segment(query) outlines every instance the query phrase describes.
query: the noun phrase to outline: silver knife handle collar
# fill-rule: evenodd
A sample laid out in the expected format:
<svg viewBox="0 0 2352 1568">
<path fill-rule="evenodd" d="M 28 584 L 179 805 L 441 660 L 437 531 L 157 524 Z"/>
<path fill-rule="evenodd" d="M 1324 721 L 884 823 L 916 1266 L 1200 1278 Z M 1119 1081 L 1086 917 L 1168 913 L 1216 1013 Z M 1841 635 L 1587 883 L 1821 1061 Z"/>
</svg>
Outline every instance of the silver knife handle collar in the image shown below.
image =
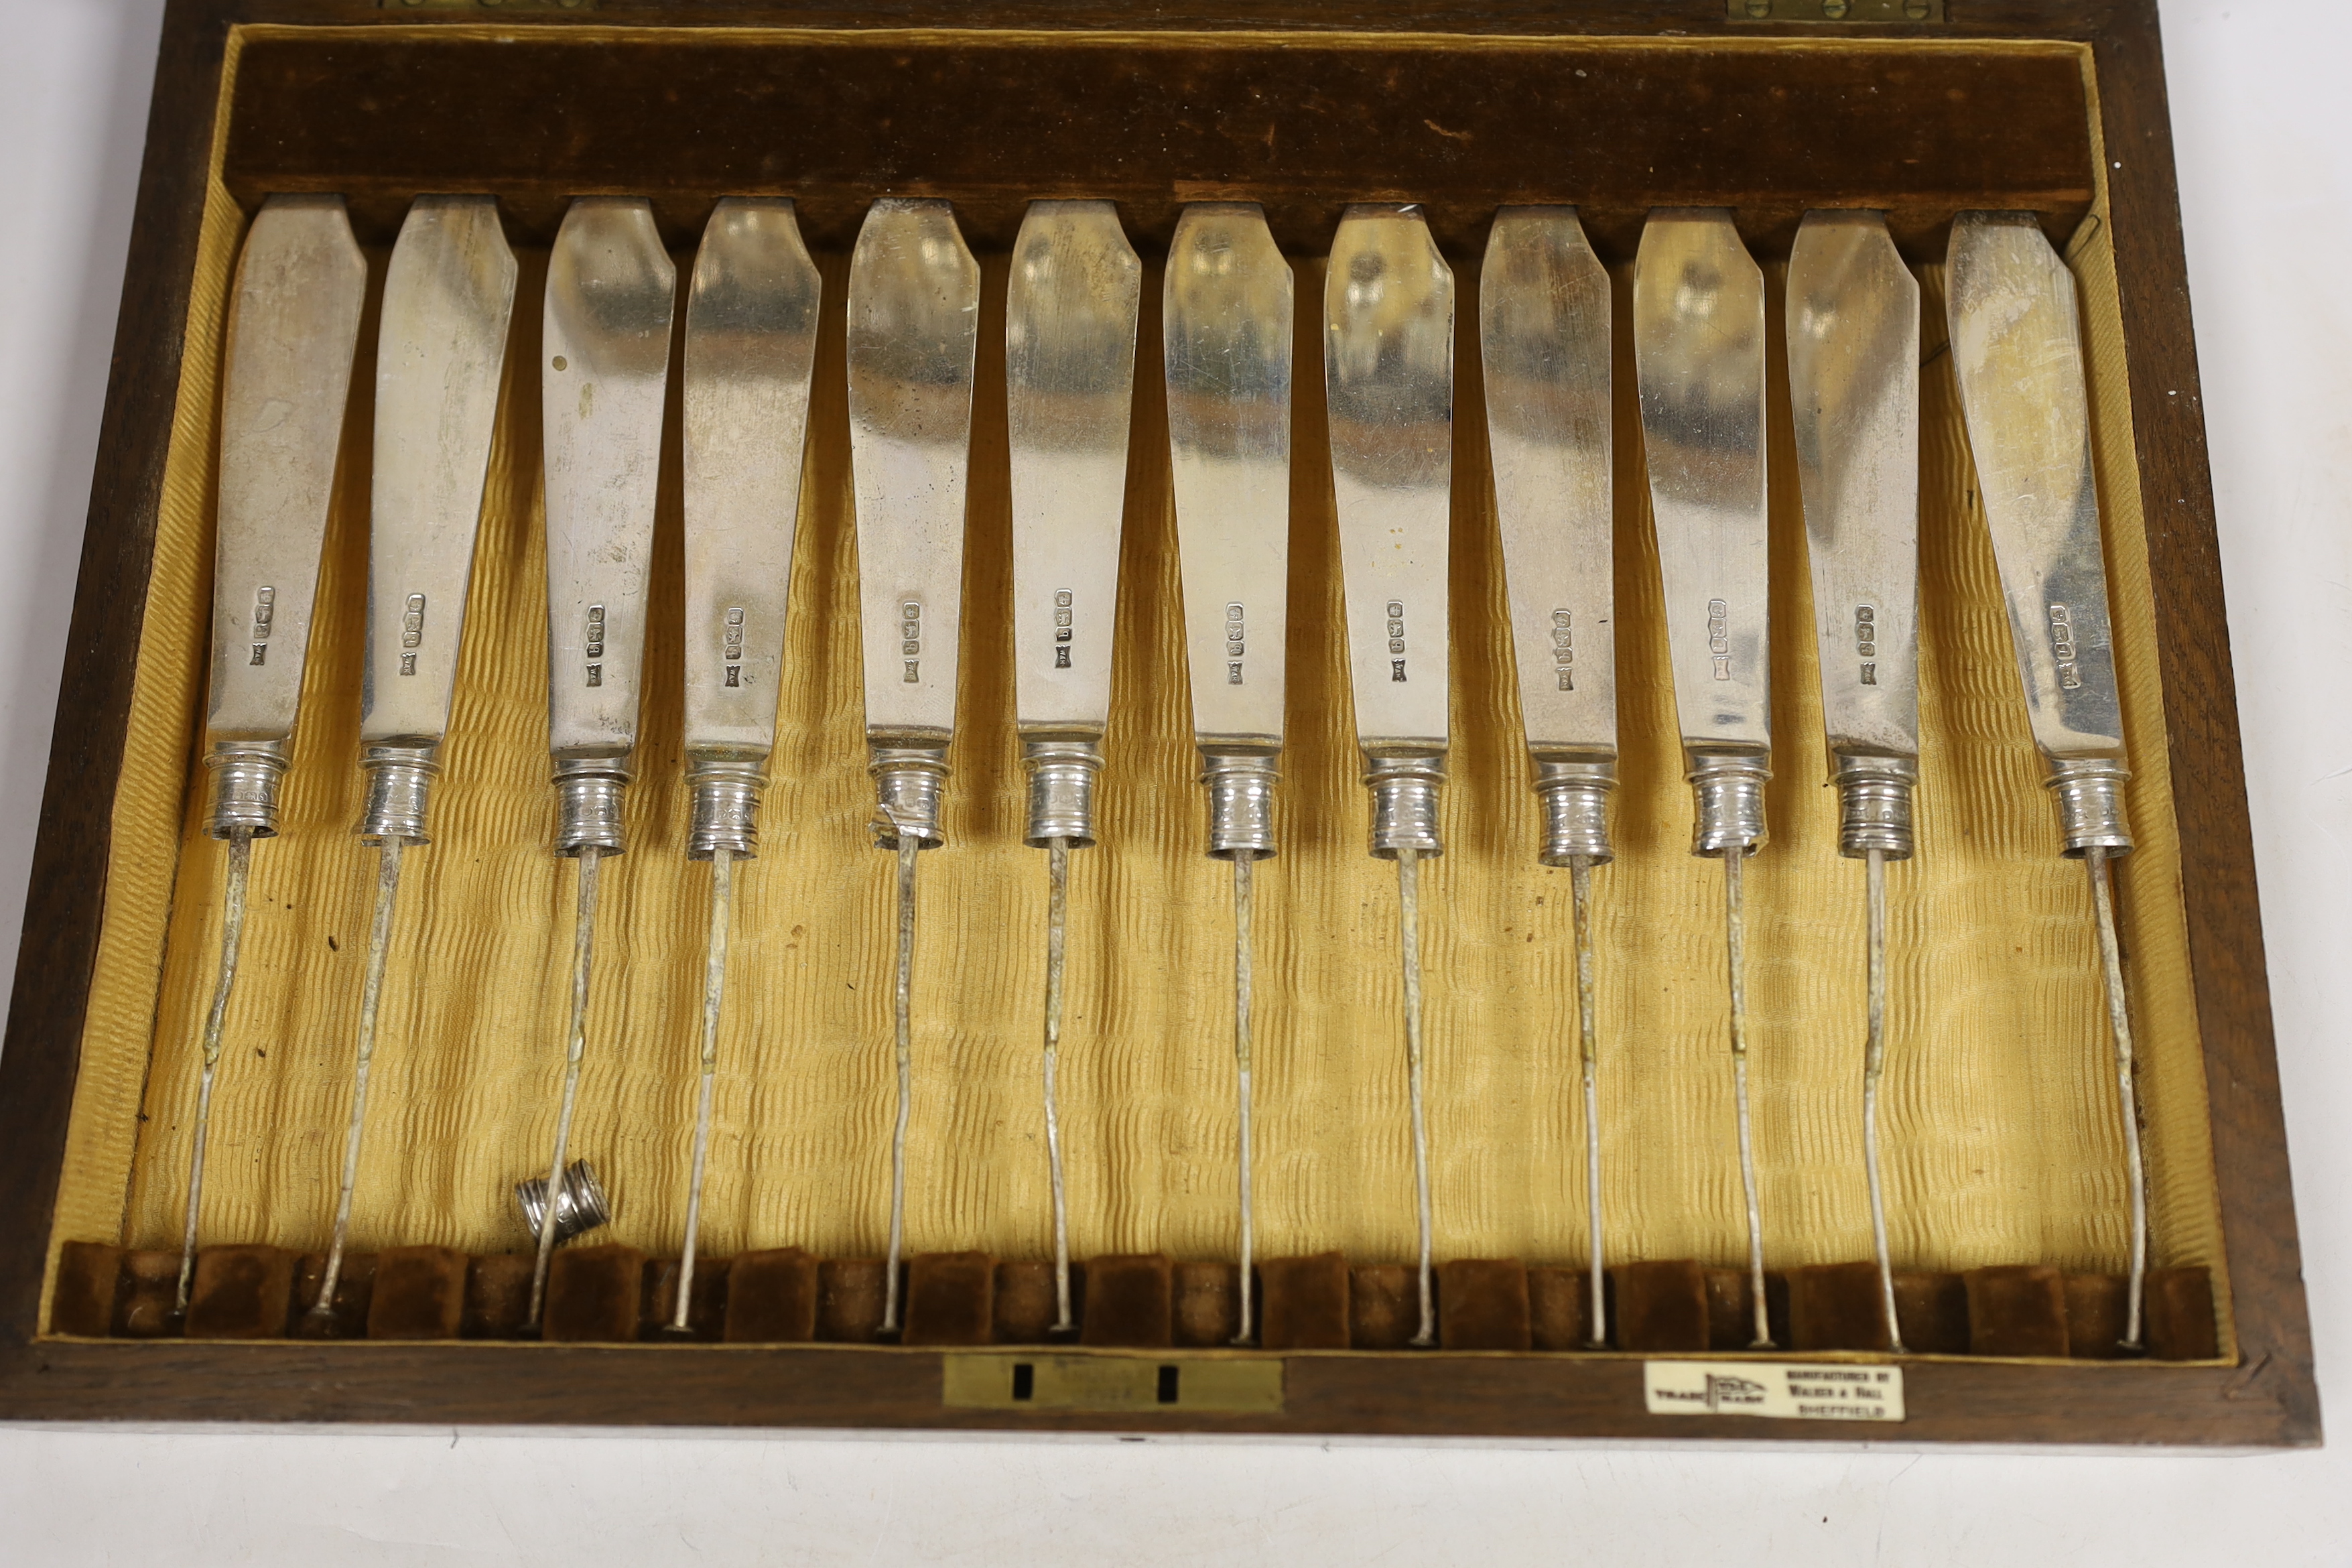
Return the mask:
<svg viewBox="0 0 2352 1568">
<path fill-rule="evenodd" d="M 1694 855 L 1719 858 L 1735 853 L 1743 857 L 1756 852 L 1766 839 L 1764 785 L 1771 775 L 1767 757 L 1761 751 L 1692 752 L 1687 755 L 1687 779 L 1693 787 L 1695 801 Z"/>
<path fill-rule="evenodd" d="M 1424 751 L 1403 753 L 1366 754 L 1364 782 L 1371 793 L 1372 813 L 1370 850 L 1375 858 L 1392 860 L 1407 848 L 1425 858 L 1444 853 L 1440 830 L 1440 791 L 1445 778 L 1445 757 L 1442 752 Z"/>
<path fill-rule="evenodd" d="M 1095 821 L 1096 782 L 1104 763 L 1099 742 L 1088 738 L 1044 739 L 1023 742 L 1023 763 L 1028 776 L 1028 818 L 1024 840 L 1031 847 L 1089 847 L 1096 842 Z"/>
<path fill-rule="evenodd" d="M 289 742 L 282 741 L 215 741 L 203 760 L 211 778 L 211 795 L 205 830 L 215 838 L 226 838 L 240 832 L 256 838 L 277 836 L 280 784 L 289 765 Z"/>
<path fill-rule="evenodd" d="M 940 822 L 943 789 L 949 771 L 945 745 L 891 745 L 869 744 L 869 773 L 877 785 L 877 811 L 872 825 L 877 847 L 896 852 L 904 838 L 912 838 L 918 849 L 938 848 L 945 842 Z"/>
<path fill-rule="evenodd" d="M 689 860 L 709 860 L 721 847 L 736 858 L 753 858 L 758 850 L 758 816 L 766 777 L 766 752 L 725 752 L 713 750 L 689 753 L 686 774 L 691 794 L 688 852 Z"/>
<path fill-rule="evenodd" d="M 1917 773 L 1916 762 L 1909 757 L 1842 752 L 1835 757 L 1833 777 L 1840 793 L 1841 816 L 1839 849 L 1842 856 L 1861 859 L 1874 850 L 1886 859 L 1906 859 L 1915 853 L 1912 801 Z"/>
<path fill-rule="evenodd" d="M 625 847 L 622 816 L 625 792 L 631 776 L 626 756 L 596 758 L 557 758 L 552 780 L 557 795 L 558 819 L 555 846 L 558 856 L 575 857 L 590 847 L 606 855 L 621 854 Z"/>
<path fill-rule="evenodd" d="M 2131 774 L 2121 761 L 2104 757 L 2054 761 L 2046 784 L 2057 804 L 2063 852 L 2069 858 L 2080 858 L 2091 848 L 2102 848 L 2113 856 L 2127 855 L 2134 847 L 2125 806 L 2123 786 Z"/>
<path fill-rule="evenodd" d="M 1592 865 L 1604 864 L 1614 858 L 1609 830 L 1609 800 L 1617 784 L 1614 762 L 1535 759 L 1534 788 L 1544 811 L 1544 836 L 1539 863 L 1551 868 L 1566 868 L 1581 859 Z"/>
<path fill-rule="evenodd" d="M 1202 782 L 1209 788 L 1208 854 L 1215 859 L 1269 858 L 1277 851 L 1274 828 L 1274 791 L 1278 776 L 1278 754 L 1270 751 L 1244 753 L 1203 752 Z"/>
</svg>

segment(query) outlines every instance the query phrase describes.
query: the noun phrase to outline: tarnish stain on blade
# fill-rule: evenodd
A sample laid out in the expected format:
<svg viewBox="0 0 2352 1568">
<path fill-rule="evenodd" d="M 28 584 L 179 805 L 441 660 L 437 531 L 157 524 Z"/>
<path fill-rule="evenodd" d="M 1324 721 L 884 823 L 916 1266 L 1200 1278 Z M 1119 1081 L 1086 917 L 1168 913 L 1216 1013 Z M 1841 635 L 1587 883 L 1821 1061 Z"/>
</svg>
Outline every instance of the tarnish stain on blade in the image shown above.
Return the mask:
<svg viewBox="0 0 2352 1568">
<path fill-rule="evenodd" d="M 2123 739 L 2089 432 L 2085 374 L 2074 279 L 2029 214 L 1965 213 L 1955 221 L 1949 253 L 1948 311 L 1953 361 L 1982 501 L 2009 605 L 2012 632 L 2036 742 L 2052 760 L 2122 757 Z"/>
<path fill-rule="evenodd" d="M 212 658 L 206 729 L 212 741 L 285 741 L 295 724 L 320 557 L 366 288 L 367 268 L 339 196 L 272 196 L 256 216 L 239 258 L 227 329 L 221 426 Z"/>
<path fill-rule="evenodd" d="M 1184 208 L 1171 243 L 1162 297 L 1168 417 L 1195 739 L 1204 746 L 1274 751 L 1282 738 L 1287 602 L 1294 278 L 1255 204 L 1199 204 Z"/>
<path fill-rule="evenodd" d="M 1915 758 L 1918 750 L 1916 666 L 1919 288 L 1897 253 L 1880 214 L 1815 211 L 1803 218 L 1788 272 L 1786 323 L 1793 431 L 1810 560 L 1828 740 L 1832 752 Z"/>
<path fill-rule="evenodd" d="M 848 289 L 847 368 L 864 658 L 866 730 L 870 740 L 943 744 L 954 722 L 965 510 L 981 274 L 946 202 L 892 198 L 874 204 L 853 252 Z"/>
<path fill-rule="evenodd" d="M 1614 758 L 1617 745 L 1614 669 L 1611 283 L 1572 207 L 1508 207 L 1497 214 L 1482 266 L 1479 294 L 1482 366 L 1497 513 L 1527 742 L 1539 757 L 1601 761 Z"/>
<path fill-rule="evenodd" d="M 1752 750 L 1769 748 L 1769 567 L 1764 433 L 1765 340 L 1762 275 L 1739 238 L 1728 209 L 1659 209 L 1645 225 L 1637 257 L 1633 291 L 1634 339 L 1644 447 L 1664 592 L 1670 661 L 1685 747 Z"/>
<path fill-rule="evenodd" d="M 1444 749 L 1448 736 L 1448 575 L 1452 428 L 1453 279 L 1417 206 L 1350 206 L 1336 235 L 1327 274 L 1324 305 L 1327 396 L 1358 735 L 1364 746 Z"/>
<path fill-rule="evenodd" d="M 414 202 L 394 250 L 384 289 L 378 364 L 370 531 L 369 637 L 361 733 L 362 742 L 431 743 L 447 732 L 467 600 L 519 268 L 503 235 L 494 197 L 427 195 Z"/>
<path fill-rule="evenodd" d="M 1142 268 L 1110 202 L 1057 201 L 1031 203 L 1015 244 L 1005 312 L 1017 721 L 1023 733 L 1099 738 L 1109 715 L 1113 631 Z"/>
<path fill-rule="evenodd" d="M 550 626 L 551 748 L 558 757 L 625 756 L 635 742 L 662 427 L 677 276 L 643 198 L 588 197 L 573 201 L 551 254 L 545 307 L 542 378 Z"/>
<path fill-rule="evenodd" d="M 730 748 L 763 757 L 773 744 L 822 282 L 803 242 L 791 201 L 728 198 L 713 213 L 697 256 L 686 316 L 682 391 L 686 655 L 684 742 L 690 753 Z"/>
</svg>

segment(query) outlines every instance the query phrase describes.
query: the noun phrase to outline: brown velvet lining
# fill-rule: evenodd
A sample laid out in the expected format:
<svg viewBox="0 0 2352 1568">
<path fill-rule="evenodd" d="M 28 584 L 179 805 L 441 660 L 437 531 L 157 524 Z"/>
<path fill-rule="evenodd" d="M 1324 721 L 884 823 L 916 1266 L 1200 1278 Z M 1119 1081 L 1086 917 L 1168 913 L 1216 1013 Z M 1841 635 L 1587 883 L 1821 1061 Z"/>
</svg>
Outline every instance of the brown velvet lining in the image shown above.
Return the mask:
<svg viewBox="0 0 2352 1568">
<path fill-rule="evenodd" d="M 722 1338 L 730 1342 L 759 1343 L 803 1342 L 815 1338 L 819 1289 L 819 1261 L 808 1252 L 797 1247 L 749 1252 L 737 1257 L 730 1269 Z"/>
<path fill-rule="evenodd" d="M 1456 1259 L 1439 1265 L 1437 1275 L 1440 1345 L 1446 1350 L 1526 1351 L 1531 1348 L 1530 1301 L 1527 1270 L 1518 1259 Z"/>
<path fill-rule="evenodd" d="M 367 237 L 388 241 L 412 195 L 426 191 L 490 191 L 523 236 L 545 244 L 574 193 L 649 194 L 675 243 L 688 243 L 720 195 L 792 195 L 812 243 L 844 247 L 876 195 L 947 195 L 974 245 L 1008 247 L 1029 199 L 1065 196 L 1118 200 L 1139 239 L 1163 245 L 1186 200 L 1262 201 L 1285 248 L 1318 251 L 1349 201 L 1426 202 L 1442 244 L 1470 247 L 1501 203 L 1577 202 L 1603 250 L 1627 255 L 1651 205 L 1735 205 L 1752 237 L 1783 250 L 1802 211 L 1817 205 L 1885 208 L 1900 241 L 1923 246 L 1958 205 L 2043 212 L 2062 237 L 2089 207 L 2093 188 L 2085 87 L 2077 52 L 2065 45 L 1907 43 L 1829 49 L 1729 40 L 1591 38 L 1430 39 L 1374 35 L 1037 34 L 573 28 L 498 33 L 442 26 L 429 31 L 247 28 L 228 121 L 225 179 L 246 205 L 276 190 L 343 193 Z"/>
<path fill-rule="evenodd" d="M 1336 1251 L 1303 1257 L 1262 1259 L 1259 1264 L 1261 1292 L 1259 1335 L 1261 1346 L 1269 1351 L 1348 1348 L 1351 1341 L 1350 1274 L 1343 1255 Z"/>
<path fill-rule="evenodd" d="M 1648 1353 L 1698 1352 L 1710 1349 L 1712 1307 L 1707 1271 L 1692 1259 L 1672 1259 L 1623 1264 L 1613 1269 L 1614 1342 L 1624 1351 Z"/>
<path fill-rule="evenodd" d="M 373 1293 L 364 1329 L 368 1338 L 392 1340 L 442 1340 L 457 1338 L 463 1328 L 469 1260 L 461 1251 L 439 1247 L 391 1247 L 377 1255 Z"/>
<path fill-rule="evenodd" d="M 1531 1347 L 1537 1351 L 1567 1352 L 1590 1350 L 1590 1277 L 1584 1269 L 1537 1267 L 1527 1270 Z"/>
<path fill-rule="evenodd" d="M 1418 1283 L 1414 1271 L 1402 1265 L 1360 1265 L 1346 1271 L 1346 1343 L 1356 1350 L 1399 1350 L 1406 1347 L 1419 1329 Z"/>
<path fill-rule="evenodd" d="M 614 1244 L 561 1249 L 554 1254 L 549 1271 L 542 1316 L 542 1335 L 549 1342 L 617 1342 L 636 1340 L 641 1322 L 646 1255 L 636 1248 Z"/>
<path fill-rule="evenodd" d="M 2200 1266 L 2153 1269 L 2147 1280 L 2146 1336 L 2151 1356 L 2160 1360 L 2204 1360 L 2218 1356 L 2219 1326 L 2215 1311 L 2210 1271 Z"/>
<path fill-rule="evenodd" d="M 1991 1267 L 1969 1270 L 1964 1275 L 1969 1304 L 1971 1353 L 1982 1356 L 2016 1357 L 2063 1357 L 2071 1353 L 2063 1277 L 2053 1267 L 2033 1265 Z"/>
<path fill-rule="evenodd" d="M 298 1255 L 286 1249 L 260 1245 L 206 1247 L 198 1254 L 184 1331 L 189 1339 L 273 1339 L 287 1333 Z"/>
<path fill-rule="evenodd" d="M 1847 1350 L 1885 1350 L 1890 1348 L 1879 1272 L 1875 1262 L 1851 1262 L 1799 1268 L 1788 1271 L 1788 1344 L 1793 1351 Z"/>
<path fill-rule="evenodd" d="M 374 1254 L 345 1254 L 329 1313 L 321 1319 L 309 1316 L 320 1297 L 327 1260 L 324 1254 L 311 1253 L 301 1256 L 295 1271 L 291 1329 L 297 1337 L 342 1339 L 364 1337 L 368 1328 L 378 1259 Z"/>
<path fill-rule="evenodd" d="M 678 1259 L 650 1258 L 645 1268 L 642 1283 L 641 1313 L 643 1337 L 667 1339 L 680 1337 L 704 1342 L 718 1342 L 724 1337 L 728 1295 L 731 1275 L 731 1260 L 704 1258 L 698 1260 L 692 1282 L 686 1335 L 677 1336 L 674 1327 L 678 1281 L 682 1270 Z"/>
<path fill-rule="evenodd" d="M 1897 1271 L 1895 1279 L 1898 1325 L 1907 1352 L 1921 1354 L 1966 1354 L 1969 1348 L 1969 1296 L 1962 1275 L 1954 1272 Z"/>
<path fill-rule="evenodd" d="M 61 1248 L 51 1307 L 51 1332 L 87 1337 L 105 1337 L 113 1330 L 117 1289 L 121 1281 L 123 1248 L 108 1244 L 72 1242 Z"/>
<path fill-rule="evenodd" d="M 965 1252 L 918 1255 L 908 1267 L 906 1315 L 902 1342 L 911 1345 L 967 1346 L 992 1342 L 995 1260 L 984 1252 Z"/>
<path fill-rule="evenodd" d="M 505 1339 L 519 1334 L 527 1318 L 530 1288 L 534 1264 L 532 1257 L 517 1254 L 494 1254 L 473 1258 L 467 1273 L 461 1333 L 467 1339 Z"/>
<path fill-rule="evenodd" d="M 1173 1342 L 1171 1260 L 1163 1254 L 1096 1258 L 1085 1265 L 1086 1296 L 1080 1313 L 1080 1342 L 1085 1345 L 1153 1348 L 1169 1347 Z"/>
<path fill-rule="evenodd" d="M 818 1340 L 837 1342 L 873 1342 L 880 1339 L 886 1312 L 887 1264 L 881 1259 L 827 1259 L 819 1263 L 815 1335 Z"/>
<path fill-rule="evenodd" d="M 1056 1293 L 1052 1264 L 1027 1260 L 1001 1260 L 996 1267 L 992 1310 L 993 1338 L 998 1343 L 1035 1344 L 1046 1342 L 1057 1316 Z"/>
<path fill-rule="evenodd" d="M 1184 1347 L 1211 1347 L 1232 1343 L 1240 1330 L 1239 1267 L 1229 1262 L 1178 1262 L 1173 1268 L 1172 1343 Z"/>
</svg>

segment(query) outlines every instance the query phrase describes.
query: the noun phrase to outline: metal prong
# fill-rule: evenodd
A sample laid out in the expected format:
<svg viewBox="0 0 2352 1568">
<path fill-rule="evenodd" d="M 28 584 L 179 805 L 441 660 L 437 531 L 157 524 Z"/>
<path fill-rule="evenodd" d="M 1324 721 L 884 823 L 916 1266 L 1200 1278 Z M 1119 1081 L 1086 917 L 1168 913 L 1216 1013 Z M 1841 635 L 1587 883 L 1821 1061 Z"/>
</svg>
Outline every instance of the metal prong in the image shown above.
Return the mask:
<svg viewBox="0 0 2352 1568">
<path fill-rule="evenodd" d="M 1436 1333 L 1433 1261 L 1433 1215 L 1425 1114 L 1422 1013 L 1422 976 L 1418 933 L 1418 890 L 1419 850 L 1409 847 L 1396 849 L 1400 893 L 1400 938 L 1402 959 L 1403 1005 L 1409 1072 L 1409 1093 L 1417 1195 L 1419 1328 L 1411 1343 L 1421 1348 L 1435 1343 Z"/>
<path fill-rule="evenodd" d="M 188 1308 L 197 1243 L 200 1207 L 208 1136 L 209 1112 L 226 1010 L 234 988 L 247 910 L 253 834 L 251 827 L 240 826 L 229 829 L 227 873 L 224 897 L 224 919 L 218 973 L 203 1032 L 199 1093 L 186 1197 L 183 1252 L 177 1287 L 176 1310 L 184 1315 Z"/>
<path fill-rule="evenodd" d="M 1245 1346 L 1254 1340 L 1254 1206 L 1252 1164 L 1252 1024 L 1254 889 L 1254 854 L 1244 850 L 1233 855 L 1234 928 L 1234 1050 L 1237 1068 L 1239 1234 L 1239 1327 L 1234 1343 Z"/>
<path fill-rule="evenodd" d="M 702 1199 L 712 1118 L 719 1031 L 729 953 L 733 851 L 720 845 L 711 850 L 711 892 L 704 1001 L 699 1094 L 692 1153 L 690 1183 L 676 1307 L 670 1329 L 677 1333 L 689 1332 L 690 1293 L 695 1271 Z"/>
<path fill-rule="evenodd" d="M 1596 997 L 1590 906 L 1592 857 L 1579 853 L 1570 858 L 1574 942 L 1580 1019 L 1580 1051 L 1585 1117 L 1589 1268 L 1588 1346 L 1596 1350 L 1607 1344 L 1604 1243 L 1597 1070 Z"/>
<path fill-rule="evenodd" d="M 2136 1093 L 2135 1054 L 2112 896 L 2109 850 L 2094 845 L 2083 852 L 2095 907 L 2116 1060 L 2126 1151 L 2130 1208 L 2130 1268 L 2126 1331 L 2120 1346 L 2134 1352 L 2142 1349 L 2142 1324 L 2147 1248 L 2147 1216 L 2144 1163 Z"/>
<path fill-rule="evenodd" d="M 1744 973 L 1744 909 L 1742 878 L 1743 854 L 1736 846 L 1724 853 L 1731 1042 L 1734 1058 L 1736 1109 L 1739 1158 L 1747 1216 L 1753 1331 L 1752 1349 L 1771 1349 L 1758 1180 L 1755 1167 L 1748 1078 Z"/>
<path fill-rule="evenodd" d="M 1066 1195 L 1056 1101 L 1056 1066 L 1062 1019 L 1066 935 L 1068 840 L 1056 838 L 1048 843 L 1049 889 L 1046 984 L 1043 1062 L 1044 1099 L 1053 1221 L 1056 1314 L 1053 1332 L 1068 1333 L 1075 1330 L 1071 1302 Z"/>
<path fill-rule="evenodd" d="M 319 1292 L 307 1315 L 322 1323 L 331 1321 L 346 1246 L 362 1145 L 373 1056 L 378 1026 L 382 988 L 399 883 L 404 838 L 387 837 L 379 846 L 379 881 L 369 944 L 360 1014 L 352 1095 L 334 1226 Z"/>
<path fill-rule="evenodd" d="M 576 855 L 577 897 L 572 989 L 564 1081 L 546 1190 L 551 1195 L 562 1192 L 569 1135 L 574 1112 L 583 1058 L 593 955 L 601 847 L 590 843 L 582 847 Z M 550 1201 L 543 1209 L 525 1327 L 535 1331 L 541 1323 L 547 1278 L 557 1237 L 558 1203 Z"/>
<path fill-rule="evenodd" d="M 1878 1097 L 1883 1074 L 1885 1047 L 1886 897 L 1885 851 L 1874 847 L 1866 852 L 1867 923 L 1867 1032 L 1863 1105 L 1864 1157 L 1874 1250 L 1880 1276 L 1882 1305 L 1890 1352 L 1904 1354 L 1895 1299 L 1884 1197 L 1878 1139 Z"/>
<path fill-rule="evenodd" d="M 916 866 L 923 840 L 918 833 L 904 830 L 898 835 L 898 929 L 894 996 L 894 1027 L 897 1083 L 897 1105 L 891 1155 L 891 1193 L 887 1259 L 884 1333 L 898 1331 L 900 1260 L 903 1249 L 907 1145 L 911 1098 L 911 980 L 916 931 Z"/>
</svg>

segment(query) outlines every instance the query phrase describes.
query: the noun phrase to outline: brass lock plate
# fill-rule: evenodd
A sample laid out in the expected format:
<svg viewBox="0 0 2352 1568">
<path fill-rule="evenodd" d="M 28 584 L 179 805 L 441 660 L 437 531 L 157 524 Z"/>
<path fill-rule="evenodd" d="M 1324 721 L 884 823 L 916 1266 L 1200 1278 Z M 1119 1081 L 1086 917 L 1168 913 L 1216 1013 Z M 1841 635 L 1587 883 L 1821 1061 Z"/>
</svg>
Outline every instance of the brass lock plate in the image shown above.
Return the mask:
<svg viewBox="0 0 2352 1568">
<path fill-rule="evenodd" d="M 994 1352 L 950 1354 L 943 1358 L 942 1404 L 952 1408 L 1149 1414 L 1278 1414 L 1284 1407 L 1284 1362 L 1276 1357 L 1170 1357 L 1162 1359 L 1120 1355 L 1048 1354 L 1028 1355 Z"/>
</svg>

